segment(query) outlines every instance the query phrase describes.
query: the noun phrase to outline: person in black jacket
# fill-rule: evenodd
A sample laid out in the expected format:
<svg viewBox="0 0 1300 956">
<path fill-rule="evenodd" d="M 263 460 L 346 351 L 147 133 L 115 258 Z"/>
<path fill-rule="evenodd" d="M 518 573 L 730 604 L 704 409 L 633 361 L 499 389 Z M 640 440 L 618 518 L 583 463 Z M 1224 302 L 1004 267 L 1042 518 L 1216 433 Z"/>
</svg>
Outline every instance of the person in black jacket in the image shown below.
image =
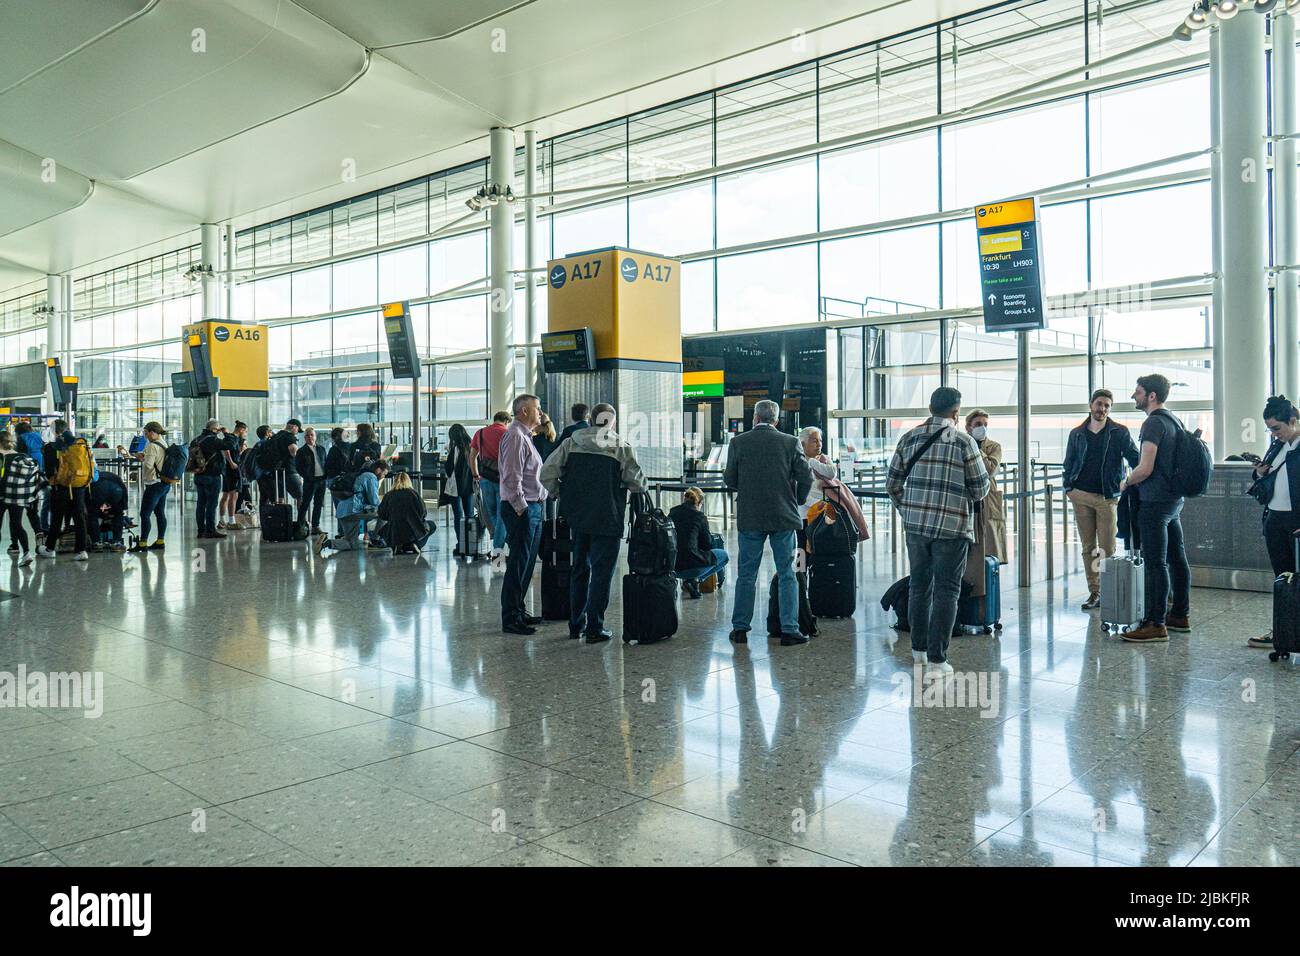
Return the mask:
<svg viewBox="0 0 1300 956">
<path fill-rule="evenodd" d="M 1271 475 L 1271 492 L 1263 518 L 1263 531 L 1267 550 L 1274 575 L 1300 571 L 1295 564 L 1295 534 L 1300 527 L 1300 411 L 1283 394 L 1269 398 L 1263 413 L 1265 424 L 1274 439 L 1268 454 L 1255 468 L 1256 478 L 1262 480 Z M 1273 638 L 1271 631 L 1265 636 L 1248 638 L 1247 646 L 1272 650 Z"/>
<path fill-rule="evenodd" d="M 302 479 L 302 494 L 299 500 L 297 523 L 305 526 L 310 508 L 310 534 L 320 535 L 320 517 L 327 485 L 326 468 L 326 454 L 324 448 L 318 444 L 316 430 L 312 427 L 307 427 L 304 432 L 304 444 L 293 457 L 297 471 Z"/>
<path fill-rule="evenodd" d="M 101 550 L 105 542 L 115 552 L 125 551 L 123 536 L 128 498 L 126 485 L 119 476 L 107 471 L 100 471 L 98 478 L 91 483 L 89 494 L 89 514 L 92 522 L 94 549 Z M 104 522 L 109 522 L 110 531 L 107 542 L 103 541 L 101 527 Z"/>
<path fill-rule="evenodd" d="M 382 498 L 377 513 L 380 520 L 383 538 L 393 549 L 395 554 L 416 553 L 422 550 L 428 539 L 436 529 L 434 523 L 426 518 L 426 507 L 422 498 L 412 485 L 409 473 L 399 473 L 394 479 L 392 487 Z"/>
<path fill-rule="evenodd" d="M 327 480 L 333 478 L 347 470 L 350 457 L 351 447 L 346 440 L 346 432 L 344 428 L 337 426 L 331 429 L 330 436 L 331 444 L 325 459 L 325 476 Z"/>
<path fill-rule="evenodd" d="M 464 556 L 467 542 L 463 541 L 465 518 L 474 519 L 474 480 L 469 461 L 470 437 L 462 424 L 456 422 L 448 429 L 448 449 L 443 464 L 446 482 L 438 505 L 450 504 L 455 522 L 456 545 L 454 556 Z"/>
<path fill-rule="evenodd" d="M 576 432 L 590 426 L 589 418 L 590 412 L 589 407 L 584 403 L 575 403 L 571 409 L 571 423 L 562 430 L 558 438 L 557 445 L 562 443 Z"/>
<path fill-rule="evenodd" d="M 683 591 L 692 599 L 700 598 L 699 581 L 717 573 L 719 586 L 723 583 L 723 571 L 729 560 L 727 552 L 714 544 L 707 517 L 701 510 L 704 494 L 697 488 L 692 487 L 683 492 L 683 502 L 671 509 L 669 515 L 676 529 L 677 549 L 676 573 L 682 584 Z"/>
<path fill-rule="evenodd" d="M 382 454 L 382 449 L 376 438 L 373 426 L 368 423 L 359 423 L 357 427 L 357 439 L 350 447 L 349 452 L 350 470 L 359 471 L 367 467 L 370 463 L 378 460 Z"/>
<path fill-rule="evenodd" d="M 629 490 L 637 494 L 645 490 L 645 478 L 631 446 L 614 432 L 615 410 L 608 404 L 598 404 L 593 411 L 598 426 L 576 432 L 553 452 L 541 467 L 540 479 L 548 494 L 559 497 L 559 514 L 566 519 L 573 535 L 572 569 L 570 579 L 570 638 L 584 637 L 588 644 L 608 640 L 613 635 L 604 628 L 604 615 L 608 604 L 610 587 L 619 553 Z"/>
</svg>

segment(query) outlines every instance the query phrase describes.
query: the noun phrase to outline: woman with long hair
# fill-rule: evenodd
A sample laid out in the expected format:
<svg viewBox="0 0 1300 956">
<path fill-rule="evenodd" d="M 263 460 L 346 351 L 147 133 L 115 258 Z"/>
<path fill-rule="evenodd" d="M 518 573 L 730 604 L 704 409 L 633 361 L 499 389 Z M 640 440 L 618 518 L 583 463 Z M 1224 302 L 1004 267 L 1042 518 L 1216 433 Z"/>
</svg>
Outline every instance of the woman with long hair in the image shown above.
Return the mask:
<svg viewBox="0 0 1300 956">
<path fill-rule="evenodd" d="M 469 462 L 470 436 L 462 424 L 456 422 L 448 429 L 448 448 L 443 462 L 446 484 L 438 505 L 450 504 L 455 522 L 456 545 L 453 556 L 464 556 L 468 551 L 464 539 L 466 519 L 474 520 L 474 481 Z"/>
<path fill-rule="evenodd" d="M 532 442 L 544 462 L 558 445 L 557 434 L 553 424 L 546 412 L 541 412 L 540 421 L 533 431 Z"/>
<path fill-rule="evenodd" d="M 382 536 L 396 554 L 419 553 L 435 529 L 433 522 L 428 520 L 424 501 L 413 485 L 408 473 L 403 472 L 396 475 L 390 488 L 381 500 L 377 515 L 382 523 Z"/>
</svg>

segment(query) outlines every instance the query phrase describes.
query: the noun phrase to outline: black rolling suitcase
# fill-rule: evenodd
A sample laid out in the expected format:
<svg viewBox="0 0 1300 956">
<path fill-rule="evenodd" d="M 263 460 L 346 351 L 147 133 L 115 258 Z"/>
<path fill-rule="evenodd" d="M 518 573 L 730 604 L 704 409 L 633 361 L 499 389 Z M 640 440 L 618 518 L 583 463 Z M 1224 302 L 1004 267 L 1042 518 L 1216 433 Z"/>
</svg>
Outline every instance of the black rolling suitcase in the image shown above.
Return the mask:
<svg viewBox="0 0 1300 956">
<path fill-rule="evenodd" d="M 677 602 L 678 584 L 675 575 L 668 573 L 649 574 L 629 573 L 623 577 L 623 641 L 629 644 L 649 644 L 668 639 L 674 635 L 678 626 L 678 613 Z"/>
<path fill-rule="evenodd" d="M 295 541 L 297 529 L 292 505 L 286 502 L 285 486 L 287 481 L 282 470 L 275 470 L 277 498 L 275 502 L 262 502 L 259 516 L 263 541 L 273 543 Z"/>
<path fill-rule="evenodd" d="M 1273 648 L 1269 655 L 1270 662 L 1289 658 L 1292 653 L 1300 653 L 1300 574 L 1285 572 L 1275 579 L 1273 593 Z M 1294 543 L 1297 566 L 1300 567 L 1300 532 L 1296 532 Z"/>
<path fill-rule="evenodd" d="M 808 574 L 808 595 L 812 613 L 818 617 L 846 618 L 852 616 L 856 608 L 856 563 L 853 554 L 828 556 L 815 554 L 810 555 Z"/>
<path fill-rule="evenodd" d="M 808 594 L 806 573 L 797 573 L 798 589 L 798 619 L 800 633 L 811 636 L 816 634 L 816 620 L 811 609 Z M 775 574 L 770 582 L 767 618 L 767 628 L 769 636 L 778 638 L 781 634 L 781 628 L 779 604 L 779 577 Z"/>
<path fill-rule="evenodd" d="M 570 585 L 572 570 L 572 534 L 566 522 L 558 513 L 558 504 L 548 500 L 546 505 L 547 517 L 543 524 L 539 556 L 542 564 L 541 607 L 543 620 L 568 621 L 571 616 Z"/>
</svg>

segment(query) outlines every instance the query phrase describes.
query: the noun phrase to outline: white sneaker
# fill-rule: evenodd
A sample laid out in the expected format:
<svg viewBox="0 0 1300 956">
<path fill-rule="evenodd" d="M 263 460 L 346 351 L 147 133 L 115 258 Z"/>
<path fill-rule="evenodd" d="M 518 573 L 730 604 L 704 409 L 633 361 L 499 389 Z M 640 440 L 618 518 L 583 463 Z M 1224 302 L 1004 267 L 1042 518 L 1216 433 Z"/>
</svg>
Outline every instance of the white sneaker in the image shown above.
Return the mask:
<svg viewBox="0 0 1300 956">
<path fill-rule="evenodd" d="M 923 651 L 913 650 L 912 653 L 914 664 L 920 664 L 924 665 L 927 661 L 927 652 Z"/>
<path fill-rule="evenodd" d="M 39 545 L 36 552 L 38 557 L 54 559 L 56 557 L 56 553 L 43 545 Z"/>
<path fill-rule="evenodd" d="M 24 554 L 18 564 L 19 567 L 26 567 L 31 565 L 34 561 L 34 555 L 30 552 Z"/>
<path fill-rule="evenodd" d="M 83 551 L 75 553 L 73 560 L 77 561 L 88 561 L 89 557 L 87 552 Z"/>
<path fill-rule="evenodd" d="M 951 675 L 955 672 L 952 666 L 948 661 L 936 663 L 927 663 L 926 672 L 946 676 Z"/>
</svg>

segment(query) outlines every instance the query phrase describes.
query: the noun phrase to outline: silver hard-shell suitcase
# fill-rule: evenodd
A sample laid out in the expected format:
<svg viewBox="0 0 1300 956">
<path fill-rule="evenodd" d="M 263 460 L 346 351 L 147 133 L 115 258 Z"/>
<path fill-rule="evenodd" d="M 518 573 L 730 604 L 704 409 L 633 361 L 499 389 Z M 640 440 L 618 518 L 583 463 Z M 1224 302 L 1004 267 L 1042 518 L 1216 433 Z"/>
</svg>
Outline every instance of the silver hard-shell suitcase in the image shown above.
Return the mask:
<svg viewBox="0 0 1300 956">
<path fill-rule="evenodd" d="M 1140 555 L 1117 555 L 1105 559 L 1102 564 L 1100 577 L 1101 597 L 1100 619 L 1104 628 L 1126 629 L 1140 623 L 1145 609 L 1145 567 Z"/>
</svg>

